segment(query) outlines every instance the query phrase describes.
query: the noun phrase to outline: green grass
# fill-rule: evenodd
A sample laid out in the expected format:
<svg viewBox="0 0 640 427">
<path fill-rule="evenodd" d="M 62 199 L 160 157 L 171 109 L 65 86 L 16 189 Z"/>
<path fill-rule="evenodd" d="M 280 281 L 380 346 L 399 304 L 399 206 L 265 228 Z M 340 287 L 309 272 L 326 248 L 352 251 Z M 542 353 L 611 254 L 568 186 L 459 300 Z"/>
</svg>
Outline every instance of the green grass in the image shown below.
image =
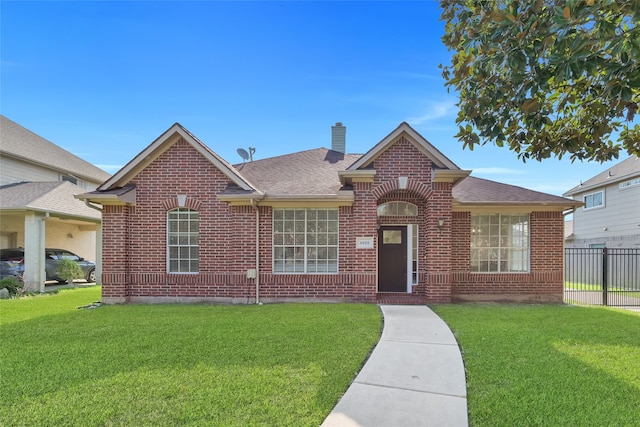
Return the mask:
<svg viewBox="0 0 640 427">
<path fill-rule="evenodd" d="M 574 282 L 565 282 L 565 291 L 581 291 L 604 292 L 602 284 L 593 284 Z M 634 288 L 629 288 L 621 287 L 613 285 L 608 285 L 607 290 L 608 294 L 618 295 L 627 297 L 640 298 L 640 291 L 636 291 L 637 286 Z M 572 303 L 576 302 L 572 300 Z"/>
<path fill-rule="evenodd" d="M 603 285 L 598 283 L 599 284 L 594 284 L 578 282 L 565 282 L 565 289 L 577 290 L 592 291 L 603 291 Z M 635 291 L 638 287 L 635 288 L 620 286 L 610 284 L 606 287 L 608 291 Z"/>
<path fill-rule="evenodd" d="M 640 402 L 640 316 L 635 313 L 601 307 L 543 306 L 454 305 L 432 307 L 452 328 L 462 349 L 467 376 L 467 386 L 470 424 L 475 427 L 482 426 L 638 426 Z"/>
<path fill-rule="evenodd" d="M 62 291 L 56 295 L 0 301 L 0 421 L 2 425 L 56 426 L 60 425 L 81 426 L 168 426 L 183 425 L 198 426 L 319 425 L 346 389 L 379 338 L 382 317 L 376 305 L 354 304 L 290 304 L 255 306 L 173 305 L 127 305 L 78 310 L 78 306 L 89 304 L 100 299 L 100 287 Z"/>
</svg>

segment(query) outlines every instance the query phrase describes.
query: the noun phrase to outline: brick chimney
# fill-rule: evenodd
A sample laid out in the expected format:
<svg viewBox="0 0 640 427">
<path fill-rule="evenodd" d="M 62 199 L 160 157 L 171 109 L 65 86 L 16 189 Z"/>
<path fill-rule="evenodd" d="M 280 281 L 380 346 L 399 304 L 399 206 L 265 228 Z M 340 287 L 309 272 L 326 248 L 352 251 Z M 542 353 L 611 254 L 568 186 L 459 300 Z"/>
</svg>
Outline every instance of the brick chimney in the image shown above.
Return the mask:
<svg viewBox="0 0 640 427">
<path fill-rule="evenodd" d="M 341 122 L 337 122 L 331 129 L 332 130 L 331 137 L 332 135 L 331 142 L 331 149 L 338 152 L 345 153 L 346 149 L 346 128 Z"/>
</svg>

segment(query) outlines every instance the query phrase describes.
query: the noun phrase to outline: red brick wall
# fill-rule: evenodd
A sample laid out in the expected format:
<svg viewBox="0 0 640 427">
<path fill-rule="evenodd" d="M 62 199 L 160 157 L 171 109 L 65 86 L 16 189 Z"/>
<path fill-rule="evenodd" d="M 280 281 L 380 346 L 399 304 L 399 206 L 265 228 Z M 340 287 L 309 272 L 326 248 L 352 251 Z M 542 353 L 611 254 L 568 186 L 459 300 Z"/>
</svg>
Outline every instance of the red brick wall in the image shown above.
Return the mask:
<svg viewBox="0 0 640 427">
<path fill-rule="evenodd" d="M 374 249 L 356 249 L 356 237 L 377 237 L 378 224 L 418 224 L 419 236 L 418 269 L 419 284 L 413 291 L 426 296 L 429 302 L 448 302 L 452 300 L 503 299 L 555 300 L 562 297 L 563 221 L 561 213 L 531 213 L 531 272 L 524 274 L 473 274 L 469 272 L 470 256 L 470 214 L 466 212 L 451 213 L 451 183 L 431 183 L 431 161 L 402 137 L 397 143 L 375 159 L 376 176 L 373 183 L 354 183 L 355 202 L 353 206 L 339 208 L 339 274 L 272 274 L 272 208 L 265 206 L 259 207 L 260 296 L 263 301 L 291 299 L 375 301 L 377 289 L 377 242 Z M 255 210 L 251 207 L 230 207 L 215 197 L 229 184 L 229 179 L 187 143 L 180 140 L 135 177 L 137 200 L 135 207 L 105 206 L 103 214 L 103 296 L 114 301 L 134 300 L 151 297 L 188 298 L 219 298 L 235 302 L 255 302 L 255 281 L 246 277 L 247 269 L 255 269 Z M 178 206 L 177 195 L 187 195 L 186 205 L 200 211 L 200 270 L 198 274 L 168 274 L 166 262 L 166 233 L 167 211 Z M 418 206 L 419 217 L 377 217 L 376 206 L 389 201 L 406 201 Z M 399 176 L 408 178 L 408 189 L 399 189 Z M 444 227 L 438 227 L 438 218 L 444 219 Z"/>
<path fill-rule="evenodd" d="M 528 302 L 561 302 L 563 295 L 563 217 L 561 212 L 534 212 L 530 214 L 530 273 L 473 273 L 469 272 L 470 258 L 470 232 L 471 216 L 469 212 L 456 212 L 453 217 L 454 221 L 454 231 L 452 237 L 452 248 L 456 256 L 453 262 L 453 272 L 452 301 L 505 301 Z"/>
<path fill-rule="evenodd" d="M 427 297 L 429 302 L 450 302 L 451 298 L 451 246 L 451 183 L 431 183 L 432 162 L 405 138 L 401 138 L 397 143 L 382 154 L 375 161 L 376 175 L 374 185 L 374 193 L 377 188 L 393 188 L 397 186 L 398 177 L 408 177 L 408 190 L 396 190 L 383 194 L 377 201 L 377 205 L 392 200 L 409 202 L 418 205 L 418 218 L 409 217 L 405 218 L 389 217 L 381 218 L 381 223 L 401 225 L 406 224 L 418 224 L 419 241 L 418 246 L 418 286 L 414 286 L 414 291 Z M 438 226 L 438 218 L 443 218 L 445 223 L 441 230 Z"/>
<path fill-rule="evenodd" d="M 129 212 L 133 208 L 125 206 L 107 206 L 103 207 L 102 220 L 102 232 L 103 236 L 102 259 L 102 264 L 103 272 L 102 277 L 103 285 L 102 289 L 103 297 L 121 299 L 128 297 L 127 286 L 129 279 L 128 275 L 129 271 L 129 244 L 128 240 L 129 236 L 128 228 Z"/>
<path fill-rule="evenodd" d="M 254 295 L 253 281 L 246 278 L 246 269 L 255 268 L 255 213 L 251 207 L 231 207 L 217 199 L 217 195 L 228 185 L 229 179 L 187 143 L 181 140 L 168 149 L 132 180 L 136 187 L 136 206 L 131 208 L 106 206 L 103 217 L 103 292 L 105 297 L 114 298 L 157 297 L 213 297 L 243 299 L 250 300 Z M 178 207 L 177 195 L 187 195 L 186 207 L 196 208 L 200 213 L 200 274 L 167 274 L 167 210 Z"/>
</svg>

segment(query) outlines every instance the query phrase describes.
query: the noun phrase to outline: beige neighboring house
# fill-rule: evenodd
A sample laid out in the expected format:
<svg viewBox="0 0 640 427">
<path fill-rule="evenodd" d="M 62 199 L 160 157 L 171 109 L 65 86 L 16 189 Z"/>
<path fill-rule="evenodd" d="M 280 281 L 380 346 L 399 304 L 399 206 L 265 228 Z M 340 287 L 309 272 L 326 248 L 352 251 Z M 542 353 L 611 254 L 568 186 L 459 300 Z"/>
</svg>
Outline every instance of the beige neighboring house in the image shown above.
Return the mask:
<svg viewBox="0 0 640 427">
<path fill-rule="evenodd" d="M 582 248 L 640 248 L 640 159 L 636 156 L 632 156 L 582 183 L 563 194 L 585 204 L 575 209 L 571 232 L 565 235 L 565 247 Z"/>
<path fill-rule="evenodd" d="M 99 283 L 101 275 L 101 211 L 75 198 L 75 195 L 95 190 L 100 184 L 109 178 L 109 174 L 14 122 L 0 115 L 0 248 L 23 247 L 25 251 L 25 288 L 32 291 L 44 291 L 45 277 L 44 265 L 45 259 L 44 253 L 45 247 L 66 249 L 96 263 L 96 273 Z"/>
</svg>

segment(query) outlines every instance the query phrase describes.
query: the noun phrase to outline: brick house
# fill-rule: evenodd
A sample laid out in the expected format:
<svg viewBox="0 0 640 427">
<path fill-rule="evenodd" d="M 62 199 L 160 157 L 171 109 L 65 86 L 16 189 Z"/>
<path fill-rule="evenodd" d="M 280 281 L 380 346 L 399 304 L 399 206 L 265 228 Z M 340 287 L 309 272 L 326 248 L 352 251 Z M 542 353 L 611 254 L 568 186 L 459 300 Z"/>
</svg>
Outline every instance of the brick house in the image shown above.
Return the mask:
<svg viewBox="0 0 640 427">
<path fill-rule="evenodd" d="M 107 303 L 142 302 L 217 302 L 244 303 L 287 301 L 437 302 L 496 301 L 562 302 L 563 288 L 563 211 L 580 204 L 568 199 L 469 176 L 407 124 L 402 123 L 364 155 L 345 154 L 346 128 L 339 123 L 332 127 L 332 149 L 321 148 L 234 165 L 229 164 L 180 125 L 176 123 L 95 191 L 76 196 L 103 207 L 103 301 Z"/>
</svg>

